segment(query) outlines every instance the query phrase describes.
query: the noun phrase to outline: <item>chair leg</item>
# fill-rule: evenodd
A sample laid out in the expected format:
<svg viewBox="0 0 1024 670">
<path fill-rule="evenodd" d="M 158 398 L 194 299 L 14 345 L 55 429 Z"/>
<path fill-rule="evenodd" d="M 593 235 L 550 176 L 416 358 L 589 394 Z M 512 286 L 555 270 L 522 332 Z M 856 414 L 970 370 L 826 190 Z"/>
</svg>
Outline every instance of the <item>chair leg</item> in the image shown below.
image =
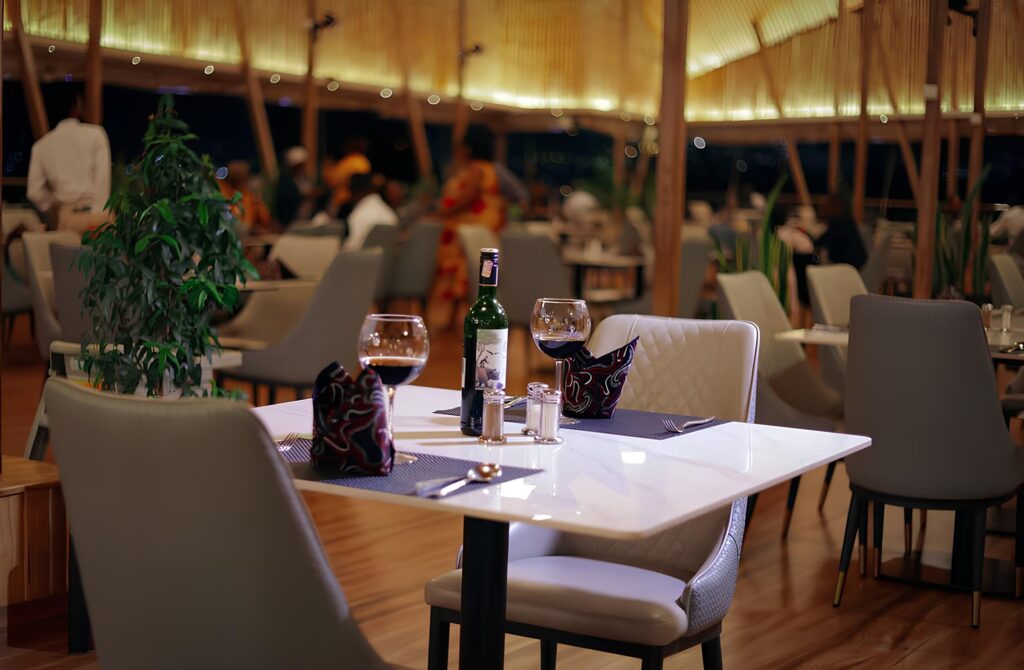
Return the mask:
<svg viewBox="0 0 1024 670">
<path fill-rule="evenodd" d="M 704 670 L 721 670 L 723 666 L 721 643 L 720 635 L 702 643 L 701 648 L 703 666 Z"/>
<path fill-rule="evenodd" d="M 268 405 L 272 405 L 276 404 L 277 388 L 276 384 L 270 383 L 268 386 Z"/>
<path fill-rule="evenodd" d="M 868 549 L 868 500 L 862 500 L 862 510 L 859 516 L 859 528 L 858 532 L 859 538 L 859 572 L 861 577 L 866 576 L 867 572 Z"/>
<path fill-rule="evenodd" d="M 841 603 L 843 592 L 855 541 L 859 526 L 859 518 L 862 511 L 861 498 L 856 493 L 852 493 L 839 563 L 839 568 L 833 606 L 838 607 Z"/>
<path fill-rule="evenodd" d="M 541 639 L 540 644 L 541 662 L 540 664 L 541 670 L 556 670 L 557 656 L 557 641 Z"/>
<path fill-rule="evenodd" d="M 641 670 L 662 670 L 663 666 L 663 650 L 659 647 L 650 647 L 641 658 Z"/>
<path fill-rule="evenodd" d="M 830 487 L 831 482 L 835 472 L 837 462 L 833 461 L 828 464 L 825 474 L 822 488 L 818 503 L 818 510 L 821 511 L 823 509 Z"/>
<path fill-rule="evenodd" d="M 885 508 L 885 504 L 875 500 L 873 510 L 873 575 L 876 580 L 880 575 Z"/>
<path fill-rule="evenodd" d="M 1015 560 L 1015 598 L 1021 598 L 1024 594 L 1024 488 L 1021 488 L 1018 492 L 1016 499 L 1015 530 L 1015 548 L 1014 552 Z"/>
<path fill-rule="evenodd" d="M 971 584 L 972 594 L 971 624 L 972 628 L 978 628 L 980 624 L 982 580 L 984 562 L 987 510 L 983 508 L 973 514 L 971 533 L 972 537 Z"/>
<path fill-rule="evenodd" d="M 782 537 L 784 540 L 788 535 L 789 529 L 792 517 L 796 499 L 800 483 L 800 475 L 790 480 L 790 486 L 787 500 L 783 526 Z"/>
<path fill-rule="evenodd" d="M 904 556 L 910 556 L 912 551 L 912 539 L 913 531 L 912 527 L 913 521 L 913 509 L 908 507 L 903 508 L 904 518 Z"/>
<path fill-rule="evenodd" d="M 758 498 L 758 492 L 748 496 L 745 518 L 745 522 L 744 533 L 746 534 L 749 528 L 754 512 Z"/>
<path fill-rule="evenodd" d="M 428 647 L 428 670 L 446 670 L 448 666 L 449 644 L 449 634 L 450 624 L 442 619 L 439 611 L 435 608 L 431 608 Z"/>
</svg>

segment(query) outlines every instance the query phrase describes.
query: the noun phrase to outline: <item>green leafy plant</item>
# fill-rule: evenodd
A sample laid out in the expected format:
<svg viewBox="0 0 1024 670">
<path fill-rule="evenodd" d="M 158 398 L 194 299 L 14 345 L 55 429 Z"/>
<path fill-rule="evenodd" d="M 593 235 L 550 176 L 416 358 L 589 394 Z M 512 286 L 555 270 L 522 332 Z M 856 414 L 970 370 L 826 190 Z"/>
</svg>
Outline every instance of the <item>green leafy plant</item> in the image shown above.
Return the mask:
<svg viewBox="0 0 1024 670">
<path fill-rule="evenodd" d="M 187 144 L 197 138 L 176 115 L 172 96 L 163 96 L 144 136 L 144 152 L 137 162 L 126 167 L 126 177 L 106 205 L 114 220 L 84 237 L 80 265 L 88 281 L 82 295 L 84 312 L 92 315 L 92 339 L 95 344 L 82 344 L 82 365 L 96 387 L 131 394 L 143 383 L 148 396 L 161 393 L 165 376 L 184 396 L 213 392 L 213 387 L 203 390 L 203 363 L 221 348 L 209 320 L 214 309 L 232 310 L 238 303 L 237 282 L 258 275 L 245 257 L 236 232 L 237 222 L 215 181 L 210 157 L 197 155 Z"/>
<path fill-rule="evenodd" d="M 974 204 L 991 169 L 991 165 L 986 165 L 966 196 L 959 214 L 961 225 L 957 226 L 953 216 L 943 212 L 937 206 L 936 215 L 935 248 L 935 274 L 934 287 L 938 295 L 961 298 L 964 290 L 970 291 L 973 296 L 980 296 L 984 293 L 987 280 L 987 265 L 989 241 L 989 220 L 979 216 L 979 236 L 977 249 L 972 253 L 968 224 L 971 220 Z M 971 279 L 970 286 L 965 285 L 969 268 Z"/>
</svg>

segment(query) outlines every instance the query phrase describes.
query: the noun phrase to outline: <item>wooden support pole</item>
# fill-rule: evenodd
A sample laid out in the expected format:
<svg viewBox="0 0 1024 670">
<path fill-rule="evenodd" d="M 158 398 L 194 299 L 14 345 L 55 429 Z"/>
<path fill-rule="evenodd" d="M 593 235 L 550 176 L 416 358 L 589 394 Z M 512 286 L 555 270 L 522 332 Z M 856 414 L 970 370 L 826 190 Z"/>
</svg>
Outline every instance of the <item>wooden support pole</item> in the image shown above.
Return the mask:
<svg viewBox="0 0 1024 670">
<path fill-rule="evenodd" d="M 317 32 L 314 26 L 317 20 L 317 14 L 316 0 L 308 0 L 308 11 L 311 24 L 307 46 L 307 69 L 304 82 L 304 103 L 302 117 L 302 144 L 308 153 L 307 172 L 310 176 L 316 176 L 318 167 L 318 129 L 319 101 L 318 90 L 314 76 L 315 68 L 315 49 Z"/>
<path fill-rule="evenodd" d="M 689 13 L 689 0 L 664 0 L 663 54 L 660 113 L 660 149 L 657 170 L 657 199 L 654 228 L 655 248 L 655 281 L 653 285 L 653 312 L 665 316 L 676 316 L 678 300 L 680 265 L 679 252 L 684 210 L 686 178 L 686 143 L 685 92 L 687 79 L 686 56 Z"/>
<path fill-rule="evenodd" d="M 452 136 L 452 150 L 454 155 L 457 148 L 461 143 L 465 135 L 468 125 L 468 114 L 463 95 L 465 69 L 467 58 L 465 33 L 466 29 L 466 0 L 458 0 L 457 25 L 458 52 L 457 73 L 457 93 L 454 105 L 454 118 Z"/>
<path fill-rule="evenodd" d="M 950 119 L 947 123 L 947 166 L 946 199 L 950 200 L 959 195 L 959 181 L 958 172 L 960 160 L 959 156 L 960 140 L 958 125 L 956 119 Z"/>
<path fill-rule="evenodd" d="M 405 15 L 398 7 L 398 0 L 390 0 L 389 7 L 391 12 L 393 25 L 397 26 L 398 32 L 398 54 L 402 73 L 403 93 L 405 100 L 408 124 L 418 172 L 421 180 L 430 183 L 434 183 L 434 176 L 430 151 L 425 128 L 425 124 L 419 100 L 411 89 L 411 61 L 408 51 L 408 34 Z"/>
<path fill-rule="evenodd" d="M 946 22 L 947 0 L 929 0 L 929 11 L 925 97 L 925 124 L 922 145 L 921 177 L 916 238 L 913 296 L 917 298 L 932 298 L 932 277 L 934 262 L 940 144 L 939 124 L 940 120 L 940 91 L 943 41 Z"/>
<path fill-rule="evenodd" d="M 865 215 L 865 207 L 868 131 L 868 116 L 867 112 L 871 66 L 871 40 L 875 0 L 864 0 L 861 17 L 860 46 L 860 64 L 861 70 L 858 127 L 855 149 L 854 183 L 853 194 L 853 217 L 859 223 L 864 223 Z"/>
<path fill-rule="evenodd" d="M 917 161 L 910 143 L 905 122 L 899 120 L 892 120 L 896 131 L 898 144 L 905 167 L 912 194 L 916 202 L 919 200 L 919 178 Z M 881 71 L 888 98 L 894 114 L 900 114 L 899 104 L 891 74 L 891 70 L 894 66 L 890 57 L 889 52 L 884 40 L 878 40 Z M 876 32 L 880 32 L 880 22 L 876 14 L 871 24 Z"/>
<path fill-rule="evenodd" d="M 968 162 L 968 179 L 967 188 L 971 189 L 980 177 L 983 168 L 984 146 L 986 131 L 986 92 L 991 24 L 992 4 L 991 0 L 980 0 L 977 18 L 977 35 L 975 41 L 975 63 L 973 105 Z M 962 223 L 969 228 L 971 244 L 972 259 L 976 254 L 980 240 L 979 217 L 981 196 L 974 201 L 969 220 Z M 964 290 L 967 295 L 971 293 L 972 278 L 970 274 L 971 266 L 967 265 Z M 1012 0 L 1010 4 L 1015 5 L 1017 0 Z"/>
<path fill-rule="evenodd" d="M 44 105 L 35 62 L 29 36 L 25 33 L 21 9 L 21 0 L 8 0 L 7 7 L 10 17 L 15 38 L 28 114 L 34 138 L 38 140 L 49 131 L 49 125 Z"/>
<path fill-rule="evenodd" d="M 631 197 L 635 200 L 640 200 L 643 196 L 651 161 L 651 155 L 643 147 L 642 141 L 638 147 L 638 156 L 630 190 Z"/>
<path fill-rule="evenodd" d="M 624 202 L 627 190 L 626 161 L 625 151 L 626 143 L 626 128 L 622 126 L 616 128 L 612 135 L 612 178 L 613 212 L 614 219 L 618 224 L 623 220 Z"/>
<path fill-rule="evenodd" d="M 828 193 L 833 194 L 838 193 L 840 177 L 841 148 L 840 125 L 837 123 L 831 125 L 829 137 L 828 170 Z"/>
<path fill-rule="evenodd" d="M 785 142 L 790 169 L 798 195 L 802 204 L 808 207 L 812 206 L 810 195 L 796 143 L 792 138 L 786 137 Z M 762 34 L 759 26 L 755 20 L 753 26 L 759 47 L 758 56 L 769 90 L 770 96 L 780 119 L 785 117 L 781 94 L 776 84 L 774 75 L 765 55 L 765 47 Z"/>
<path fill-rule="evenodd" d="M 86 120 L 90 123 L 102 125 L 102 106 L 103 76 L 101 42 L 103 0 L 90 0 L 89 7 L 89 33 L 86 54 L 86 93 L 85 97 L 86 109 Z"/>
<path fill-rule="evenodd" d="M 251 47 L 248 34 L 248 26 L 242 4 L 244 0 L 233 0 L 234 17 L 241 58 L 241 72 L 245 89 L 246 103 L 252 128 L 260 159 L 261 171 L 272 182 L 278 176 L 278 165 L 260 83 L 254 70 L 251 66 Z"/>
</svg>

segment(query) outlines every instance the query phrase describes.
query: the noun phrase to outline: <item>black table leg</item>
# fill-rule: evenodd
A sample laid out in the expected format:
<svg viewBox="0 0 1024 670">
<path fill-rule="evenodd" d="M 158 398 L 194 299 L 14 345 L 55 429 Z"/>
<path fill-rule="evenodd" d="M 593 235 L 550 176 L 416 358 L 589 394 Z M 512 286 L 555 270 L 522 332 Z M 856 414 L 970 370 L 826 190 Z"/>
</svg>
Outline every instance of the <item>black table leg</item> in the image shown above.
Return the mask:
<svg viewBox="0 0 1024 670">
<path fill-rule="evenodd" d="M 583 295 L 585 268 L 580 265 L 574 265 L 574 289 L 576 298 L 582 298 Z"/>
<path fill-rule="evenodd" d="M 499 670 L 503 667 L 504 645 L 504 627 L 507 595 L 508 523 L 467 517 L 464 522 L 462 598 L 461 607 L 462 617 L 459 664 L 461 670 Z"/>
<path fill-rule="evenodd" d="M 954 520 L 953 543 L 950 572 L 950 585 L 967 589 L 971 588 L 973 534 L 974 518 L 970 511 L 962 510 L 956 510 Z"/>
<path fill-rule="evenodd" d="M 70 654 L 90 652 L 91 627 L 75 551 L 73 537 L 69 537 L 68 586 L 68 650 Z"/>
<path fill-rule="evenodd" d="M 644 279 L 644 267 L 642 263 L 636 267 L 635 286 L 635 298 L 638 299 L 642 298 L 645 290 Z"/>
</svg>

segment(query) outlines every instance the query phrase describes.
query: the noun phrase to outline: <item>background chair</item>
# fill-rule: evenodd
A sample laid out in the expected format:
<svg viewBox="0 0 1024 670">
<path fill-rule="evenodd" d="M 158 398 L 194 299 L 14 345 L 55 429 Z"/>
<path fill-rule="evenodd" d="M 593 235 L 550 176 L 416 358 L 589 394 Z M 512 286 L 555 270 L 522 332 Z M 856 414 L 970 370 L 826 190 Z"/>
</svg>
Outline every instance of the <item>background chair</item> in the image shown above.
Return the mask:
<svg viewBox="0 0 1024 670">
<path fill-rule="evenodd" d="M 834 606 L 840 604 L 856 533 L 866 534 L 868 502 L 874 502 L 874 573 L 879 574 L 884 506 L 890 504 L 913 508 L 956 510 L 956 525 L 970 532 L 954 533 L 971 539 L 968 587 L 973 591 L 971 623 L 976 628 L 980 622 L 980 603 L 987 508 L 1017 495 L 1016 561 L 1019 598 L 1024 572 L 1024 452 L 1014 444 L 1005 426 L 993 378 L 991 360 L 978 308 L 967 302 L 914 300 L 862 295 L 852 300 L 845 420 L 851 432 L 872 436 L 872 447 L 846 457 L 852 495 L 840 560 Z M 861 573 L 865 573 L 866 552 L 861 550 Z"/>
<path fill-rule="evenodd" d="M 714 243 L 707 231 L 698 226 L 683 226 L 680 248 L 680 281 L 678 303 L 676 315 L 681 318 L 696 318 L 700 296 Z"/>
<path fill-rule="evenodd" d="M 331 362 L 337 361 L 352 373 L 358 371 L 357 352 L 358 333 L 374 298 L 374 292 L 381 273 L 382 255 L 379 250 L 339 253 L 331 263 L 295 326 L 277 340 L 258 341 L 256 335 L 263 333 L 273 336 L 281 331 L 249 331 L 228 327 L 223 329 L 224 335 L 248 339 L 249 350 L 243 351 L 243 365 L 222 372 L 219 376 L 250 382 L 253 386 L 253 400 L 257 395 L 257 384 L 269 385 L 269 403 L 275 402 L 277 385 L 291 386 L 299 393 L 312 386 L 318 373 Z M 273 313 L 259 314 L 253 309 L 243 311 L 244 325 L 253 325 L 281 318 Z M 280 293 L 293 291 L 289 289 L 270 293 Z M 289 308 L 294 315 L 294 306 Z"/>
<path fill-rule="evenodd" d="M 888 233 L 880 233 L 873 245 L 867 244 L 868 254 L 867 261 L 861 269 L 860 274 L 863 283 L 867 291 L 873 293 L 881 292 L 888 276 L 893 242 L 893 236 Z"/>
<path fill-rule="evenodd" d="M 776 334 L 790 329 L 788 318 L 766 277 L 757 270 L 742 273 L 718 275 L 722 310 L 725 317 L 753 321 L 761 330 L 761 343 L 757 397 L 757 422 L 762 424 L 827 431 L 835 430 L 842 415 L 842 399 L 814 373 L 800 344 L 775 340 Z M 791 480 L 782 535 L 787 536 L 800 481 L 799 477 Z M 830 483 L 827 479 L 822 495 L 826 494 Z"/>
<path fill-rule="evenodd" d="M 35 325 L 37 345 L 40 357 L 45 362 L 49 362 L 50 342 L 61 338 L 61 325 L 57 319 L 54 297 L 53 271 L 49 248 L 51 244 L 80 245 L 81 238 L 79 234 L 71 231 L 27 232 L 22 237 L 24 244 L 29 283 L 32 291 L 33 317 Z"/>
<path fill-rule="evenodd" d="M 807 268 L 807 274 L 812 314 L 814 323 L 844 328 L 849 327 L 850 300 L 855 296 L 867 294 L 867 290 L 860 275 L 854 267 L 846 264 L 812 265 Z M 818 347 L 818 354 L 823 378 L 840 397 L 844 394 L 846 363 L 846 347 Z"/>
<path fill-rule="evenodd" d="M 399 229 L 397 225 L 378 224 L 373 226 L 367 234 L 362 246 L 362 250 L 380 249 L 382 256 L 382 266 L 375 292 L 375 301 L 379 306 L 383 306 L 387 299 L 398 247 L 398 239 Z"/>
<path fill-rule="evenodd" d="M 441 223 L 426 221 L 412 225 L 408 238 L 398 246 L 394 268 L 390 275 L 391 283 L 388 292 L 388 300 L 399 299 L 415 300 L 419 302 L 421 313 L 426 313 L 430 289 L 436 272 L 438 247 L 442 230 Z"/>
<path fill-rule="evenodd" d="M 244 405 L 227 401 L 194 400 L 166 401 L 134 399 L 103 394 L 54 379 L 45 390 L 55 449 L 61 464 L 61 481 L 100 663 L 107 670 L 249 667 L 253 668 L 374 669 L 387 667 L 359 631 L 325 556 L 307 512 L 271 439 Z"/>
<path fill-rule="evenodd" d="M 91 319 L 83 311 L 82 295 L 87 283 L 85 275 L 78 265 L 81 247 L 54 243 L 50 248 L 51 265 L 53 269 L 53 284 L 56 313 L 61 329 L 60 339 L 66 342 L 80 343 L 91 340 L 93 331 Z"/>
<path fill-rule="evenodd" d="M 339 238 L 331 236 L 312 236 L 301 234 L 285 233 L 275 242 L 268 256 L 268 260 L 278 262 L 295 277 L 318 279 L 323 275 L 340 250 L 341 242 Z"/>
<path fill-rule="evenodd" d="M 1015 307 L 1024 307 L 1024 278 L 1016 263 L 1009 254 L 994 254 L 988 259 L 993 303 L 996 307 L 1007 305 Z"/>
<path fill-rule="evenodd" d="M 457 228 L 458 239 L 466 262 L 468 286 L 467 291 L 467 301 L 471 304 L 475 301 L 478 293 L 479 271 L 479 257 L 481 248 L 499 248 L 499 239 L 487 226 L 475 225 L 462 225 Z M 499 273 L 502 262 L 499 258 Z M 499 283 L 503 280 L 499 274 Z"/>
<path fill-rule="evenodd" d="M 591 648 L 642 658 L 644 670 L 659 670 L 666 656 L 701 643 L 705 668 L 721 668 L 720 625 L 732 601 L 742 544 L 746 500 L 742 500 L 639 542 L 615 542 L 514 523 L 510 532 L 507 613 L 507 632 L 541 639 L 543 670 L 554 670 L 558 643 Z M 601 322 L 588 345 L 600 355 L 639 336 L 633 364 L 620 400 L 620 407 L 718 417 L 738 421 L 753 421 L 753 396 L 758 354 L 758 330 L 752 323 L 686 320 L 618 314 Z M 426 602 L 432 607 L 429 669 L 447 668 L 448 625 L 460 622 L 461 570 L 455 570 L 432 580 L 426 587 Z"/>
<path fill-rule="evenodd" d="M 31 329 L 34 334 L 34 320 L 32 316 L 32 292 L 28 282 L 28 278 L 18 275 L 13 266 L 8 260 L 4 259 L 2 271 L 2 283 L 0 283 L 0 313 L 2 313 L 2 324 L 0 324 L 0 334 L 2 334 L 2 347 L 6 346 L 12 334 L 15 320 L 20 314 L 28 314 L 31 322 Z M 19 247 L 23 243 L 18 241 Z"/>
</svg>

